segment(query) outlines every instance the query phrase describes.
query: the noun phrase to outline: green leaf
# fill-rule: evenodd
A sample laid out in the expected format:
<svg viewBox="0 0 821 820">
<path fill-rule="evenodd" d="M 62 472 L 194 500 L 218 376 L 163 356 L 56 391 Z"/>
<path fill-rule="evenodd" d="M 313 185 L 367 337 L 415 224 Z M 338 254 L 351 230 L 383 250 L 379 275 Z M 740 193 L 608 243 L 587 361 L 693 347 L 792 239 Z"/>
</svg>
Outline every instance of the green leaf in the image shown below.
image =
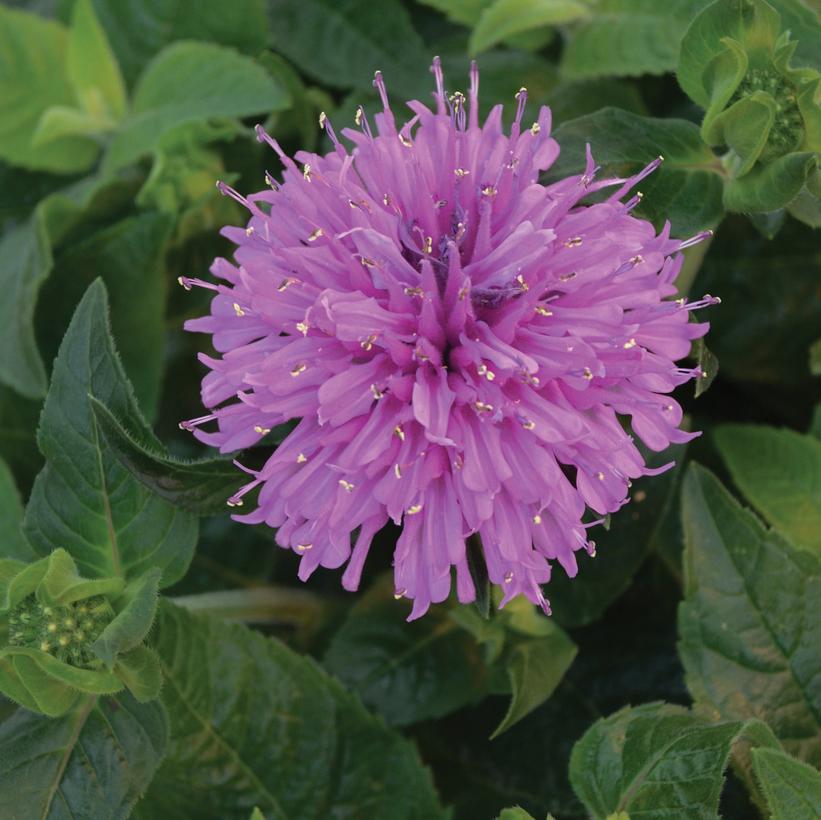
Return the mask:
<svg viewBox="0 0 821 820">
<path fill-rule="evenodd" d="M 774 530 L 768 531 L 751 512 L 743 509 L 710 472 L 692 464 L 684 481 L 682 511 L 685 534 L 685 600 L 679 605 L 679 651 L 685 670 L 686 682 L 698 707 L 721 718 L 764 718 L 788 751 L 816 765 L 821 761 L 821 691 L 817 684 L 821 671 L 821 657 L 817 650 L 821 637 L 821 562 L 809 552 L 796 549 Z"/>
<path fill-rule="evenodd" d="M 743 177 L 731 179 L 726 185 L 724 191 L 724 205 L 728 210 L 746 212 L 771 211 L 788 205 L 799 196 L 810 175 L 819 169 L 819 156 L 812 152 L 797 152 L 788 154 L 766 164 L 759 164 Z"/>
<path fill-rule="evenodd" d="M 722 193 L 724 172 L 714 154 L 702 141 L 697 126 L 683 120 L 644 117 L 614 108 L 605 108 L 597 112 L 562 124 L 555 130 L 555 137 L 561 146 L 561 154 L 550 170 L 550 179 L 558 179 L 584 170 L 585 144 L 590 143 L 594 158 L 602 167 L 600 177 L 611 175 L 625 176 L 639 170 L 660 155 L 666 159 L 661 167 L 640 183 L 644 197 L 635 212 L 659 226 L 668 218 L 671 222 L 674 236 L 686 236 L 719 223 L 723 216 Z"/>
<path fill-rule="evenodd" d="M 671 510 L 677 507 L 686 448 L 674 445 L 661 453 L 654 453 L 638 445 L 649 467 L 660 467 L 675 459 L 676 467 L 661 475 L 634 482 L 630 492 L 630 504 L 611 516 L 609 531 L 597 526 L 593 536 L 596 542 L 596 555 L 591 558 L 585 553 L 578 557 L 579 571 L 576 577 L 570 578 L 557 567 L 546 590 L 556 619 L 564 628 L 576 628 L 588 624 L 602 616 L 606 609 L 626 591 L 639 568 L 651 551 L 664 547 L 663 525 Z"/>
<path fill-rule="evenodd" d="M 36 431 L 41 403 L 24 398 L 9 388 L 0 385 L 0 456 L 5 460 L 16 477 L 19 489 L 26 495 L 36 474 L 42 465 L 42 458 L 36 446 Z"/>
<path fill-rule="evenodd" d="M 771 47 L 779 33 L 779 16 L 770 5 L 759 0 L 720 0 L 706 7 L 692 22 L 682 38 L 677 71 L 678 82 L 689 97 L 704 109 L 709 108 L 713 97 L 712 83 L 721 80 L 721 72 L 716 72 L 717 60 L 728 48 L 727 38 L 731 39 L 746 53 L 745 45 L 758 49 Z"/>
<path fill-rule="evenodd" d="M 505 661 L 511 689 L 511 700 L 507 713 L 492 734 L 491 739 L 496 738 L 547 700 L 554 692 L 576 656 L 577 646 L 554 622 L 546 621 L 550 632 L 540 637 L 518 642 Z"/>
<path fill-rule="evenodd" d="M 753 769 L 757 780 L 765 796 L 773 820 L 816 820 L 821 814 L 821 774 L 814 768 L 774 749 L 759 748 L 752 750 Z"/>
<path fill-rule="evenodd" d="M 607 718 L 597 721 L 575 745 L 570 762 L 570 779 L 574 789 L 594 820 L 602 820 L 620 812 L 653 820 L 672 817 L 717 817 L 718 803 L 724 780 L 723 776 L 733 744 L 745 734 L 749 726 L 737 721 L 710 724 L 682 707 L 661 703 L 652 703 L 634 707 L 626 707 Z M 757 741 L 767 741 L 766 729 L 750 722 Z"/>
<path fill-rule="evenodd" d="M 162 137 L 174 128 L 203 119 L 241 117 L 253 114 L 264 114 L 285 108 L 291 103 L 285 89 L 278 85 L 265 70 L 251 59 L 225 47 L 199 42 L 179 42 L 167 47 L 154 58 L 141 77 L 134 94 L 132 110 L 111 144 L 104 160 L 104 167 L 110 171 L 127 165 L 153 149 Z"/>
<path fill-rule="evenodd" d="M 51 142 L 46 149 L 34 147 L 31 141 L 42 115 L 51 106 L 73 106 L 77 103 L 64 66 L 67 49 L 66 29 L 59 24 L 28 13 L 0 6 L 0 115 L 0 158 L 26 168 L 66 173 L 84 170 L 92 164 L 99 150 L 96 142 L 84 137 L 68 137 Z"/>
<path fill-rule="evenodd" d="M 433 8 L 446 15 L 449 20 L 468 26 L 472 28 L 475 24 L 483 10 L 492 4 L 493 0 L 419 0 L 422 4 Z"/>
<path fill-rule="evenodd" d="M 821 250 L 817 233 L 791 220 L 787 222 L 774 243 L 758 235 L 741 220 L 726 220 L 714 239 L 694 286 L 696 294 L 710 293 L 726 297 L 720 307 L 710 311 L 710 347 L 720 359 L 723 377 L 737 384 L 748 383 L 755 401 L 769 400 L 780 390 L 790 394 L 784 398 L 785 411 L 778 416 L 790 418 L 790 411 L 807 392 L 807 349 L 818 337 L 821 324 L 821 302 L 818 298 L 818 270 L 821 265 Z"/>
<path fill-rule="evenodd" d="M 369 88 L 375 69 L 382 70 L 390 91 L 406 98 L 428 91 L 430 55 L 411 22 L 408 12 L 399 0 L 383 0 L 377 4 L 367 0 L 267 0 L 273 46 L 306 74 L 324 85 L 339 88 Z"/>
<path fill-rule="evenodd" d="M 124 84 L 117 61 L 108 42 L 105 32 L 95 14 L 91 0 L 75 0 L 68 40 L 67 61 L 67 74 L 82 108 L 102 124 L 113 125 L 126 114 L 127 98 Z"/>
<path fill-rule="evenodd" d="M 37 557 L 23 535 L 21 529 L 23 513 L 23 505 L 14 478 L 5 461 L 0 457 L 0 558 L 12 558 L 23 561 L 30 561 Z"/>
<path fill-rule="evenodd" d="M 167 718 L 159 702 L 140 704 L 126 693 L 101 699 L 87 697 L 74 712 L 57 719 L 46 718 L 21 709 L 0 724 L 0 813 L 5 817 L 36 817 L 45 820 L 63 820 L 70 817 L 125 819 L 150 782 L 165 752 L 168 740 Z"/>
<path fill-rule="evenodd" d="M 691 355 L 695 358 L 702 375 L 696 380 L 694 393 L 696 398 L 704 394 L 710 387 L 718 374 L 719 368 L 719 360 L 706 345 L 703 337 L 695 341 L 692 348 Z"/>
<path fill-rule="evenodd" d="M 104 281 L 110 298 L 112 328 L 126 373 L 132 384 L 140 406 L 148 419 L 156 414 L 165 362 L 165 310 L 167 298 L 167 280 L 164 263 L 166 246 L 173 226 L 173 216 L 152 211 L 119 221 L 70 246 L 57 259 L 50 277 L 40 293 L 37 319 L 39 345 L 45 360 L 53 360 L 74 309 L 91 283 L 98 276 Z"/>
<path fill-rule="evenodd" d="M 562 56 L 562 70 L 567 76 L 581 79 L 609 76 L 636 76 L 644 74 L 661 74 L 675 69 L 682 33 L 690 21 L 710 0 L 680 0 L 664 5 L 654 0 L 604 0 L 596 5 L 594 15 L 573 30 Z"/>
<path fill-rule="evenodd" d="M 755 425 L 722 425 L 714 433 L 717 445 L 735 484 L 754 507 L 768 522 L 790 538 L 796 546 L 807 548 L 821 557 L 821 442 L 811 436 L 784 429 Z"/>
<path fill-rule="evenodd" d="M 245 820 L 254 805 L 271 817 L 321 818 L 331 815 L 385 818 L 444 818 L 429 777 L 412 745 L 367 712 L 356 699 L 306 657 L 299 656 L 280 643 L 242 627 L 206 617 L 196 617 L 166 603 L 161 607 L 156 633 L 156 647 L 161 659 L 165 679 L 162 696 L 171 720 L 171 744 L 168 756 L 138 810 L 138 817 L 174 820 L 195 816 L 204 820 Z"/>
<path fill-rule="evenodd" d="M 809 352 L 809 368 L 812 375 L 816 376 L 821 375 L 821 339 L 817 339 L 810 347 Z"/>
<path fill-rule="evenodd" d="M 89 289 L 75 312 L 56 360 L 37 440 L 48 463 L 36 480 L 25 516 L 24 529 L 37 554 L 44 555 L 61 546 L 69 551 L 86 577 L 120 576 L 130 581 L 156 565 L 163 570 L 163 587 L 181 578 L 190 560 L 197 534 L 197 520 L 157 496 L 128 474 L 99 437 L 88 397 L 93 395 L 126 422 L 143 442 L 159 446 L 140 414 L 111 339 L 108 323 L 108 301 L 103 283 L 95 282 Z"/>
<path fill-rule="evenodd" d="M 196 40 L 220 43 L 252 56 L 263 50 L 267 46 L 268 30 L 264 7 L 265 0 L 233 0 L 229 4 L 222 0 L 199 0 L 195 3 L 185 0 L 92 0 L 98 18 L 109 39 L 128 84 L 132 85 L 150 59 L 164 47 L 178 40 Z"/>
<path fill-rule="evenodd" d="M 114 665 L 114 672 L 125 685 L 136 700 L 142 703 L 152 701 L 159 696 L 163 681 L 161 666 L 156 653 L 141 643 L 127 652 L 119 655 Z"/>
<path fill-rule="evenodd" d="M 97 218 L 111 210 L 131 186 L 129 178 L 87 177 L 44 198 L 27 220 L 6 230 L 0 237 L 0 284 L 4 297 L 0 302 L 0 380 L 23 395 L 32 398 L 42 398 L 47 388 L 46 373 L 34 335 L 34 315 L 40 287 L 50 274 L 53 264 L 52 248 L 57 245 L 84 220 Z"/>
<path fill-rule="evenodd" d="M 40 220 L 34 215 L 27 222 L 6 231 L 0 238 L 0 290 L 4 295 L 0 305 L 0 379 L 26 397 L 39 398 L 45 393 L 47 382 L 45 370 L 34 338 L 33 319 L 38 290 L 50 271 L 53 263 L 48 237 Z"/>
<path fill-rule="evenodd" d="M 498 816 L 496 820 L 534 820 L 533 816 L 520 807 L 516 805 L 515 807 L 505 808 Z"/>
<path fill-rule="evenodd" d="M 360 697 L 366 707 L 383 715 L 389 724 L 400 726 L 444 716 L 483 696 L 487 685 L 485 666 L 477 643 L 449 617 L 449 610 L 443 606 L 432 609 L 425 618 L 407 623 L 408 605 L 394 600 L 392 579 L 386 577 L 374 584 L 351 608 L 343 624 L 333 637 L 324 658 L 324 666 Z"/>
<path fill-rule="evenodd" d="M 93 650 L 109 669 L 113 667 L 117 655 L 137 647 L 145 638 L 153 622 L 156 612 L 160 574 L 159 569 L 153 569 L 129 584 L 117 602 L 118 613 L 93 644 Z"/>
<path fill-rule="evenodd" d="M 98 429 L 112 453 L 129 473 L 158 495 L 182 509 L 202 515 L 225 513 L 227 499 L 242 485 L 242 475 L 231 459 L 217 458 L 190 460 L 176 458 L 141 443 L 119 423 L 104 405 L 93 399 L 91 403 Z"/>
<path fill-rule="evenodd" d="M 509 37 L 532 31 L 543 27 L 564 24 L 586 18 L 590 13 L 586 4 L 577 0 L 494 0 L 481 13 L 470 39 L 469 52 L 475 54 L 486 50 Z"/>
</svg>

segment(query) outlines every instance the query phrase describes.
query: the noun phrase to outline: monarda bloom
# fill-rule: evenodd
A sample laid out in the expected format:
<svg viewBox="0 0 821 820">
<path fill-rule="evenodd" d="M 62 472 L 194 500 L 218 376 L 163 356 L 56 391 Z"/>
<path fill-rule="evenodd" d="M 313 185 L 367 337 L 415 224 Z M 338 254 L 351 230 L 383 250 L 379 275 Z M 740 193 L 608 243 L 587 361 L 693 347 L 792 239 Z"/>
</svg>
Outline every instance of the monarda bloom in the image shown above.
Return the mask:
<svg viewBox="0 0 821 820">
<path fill-rule="evenodd" d="M 219 257 L 210 268 L 219 285 L 184 278 L 181 284 L 214 289 L 210 316 L 188 322 L 187 329 L 211 334 L 220 357 L 200 356 L 211 372 L 203 378 L 202 399 L 210 414 L 181 424 L 226 454 L 250 446 L 287 419 L 301 420 L 230 504 L 239 506 L 245 493 L 259 486 L 257 509 L 235 519 L 276 528 L 276 542 L 302 556 L 298 575 L 305 581 L 318 566 L 344 569 L 343 587 L 355 591 L 373 536 L 391 520 L 402 527 L 393 558 L 396 595 L 413 599 L 412 619 L 449 596 L 454 568 L 459 601 L 472 601 L 475 592 L 466 557 L 466 537 L 478 532 L 489 578 L 503 589 L 503 603 L 520 593 L 550 612 L 540 585 L 549 581 L 553 560 L 574 576 L 577 549 L 593 552 L 588 507 L 601 517 L 625 505 L 631 479 L 651 473 L 623 422 L 653 451 L 694 437 L 678 428 L 683 411 L 668 394 L 700 371 L 675 366 L 708 325 L 689 322 L 689 312 L 715 300 L 688 303 L 674 299 L 682 249 L 707 235 L 680 242 L 630 214 L 640 197 L 628 193 L 662 161 L 660 157 L 632 178 L 599 180 L 589 151 L 585 173 L 546 186 L 538 180 L 559 154 L 546 107 L 525 127 L 526 90 L 518 92 L 515 121 L 505 135 L 499 105 L 480 126 L 478 111 L 479 72 L 472 68 L 469 93 L 447 95 L 438 59 L 433 109 L 411 101 L 411 120 L 398 126 L 380 74 L 374 79 L 384 107 L 372 126 L 360 108 L 355 128 L 342 131 L 352 150 L 339 141 L 325 115 L 319 119 L 335 149 L 325 156 L 297 153 L 298 166 L 261 127 L 257 132 L 284 164 L 283 182 L 246 198 L 220 184 L 252 214 L 246 228 L 226 228 L 223 234 L 237 245 L 233 263 Z M 592 192 L 614 189 L 600 204 L 579 204 Z"/>
</svg>

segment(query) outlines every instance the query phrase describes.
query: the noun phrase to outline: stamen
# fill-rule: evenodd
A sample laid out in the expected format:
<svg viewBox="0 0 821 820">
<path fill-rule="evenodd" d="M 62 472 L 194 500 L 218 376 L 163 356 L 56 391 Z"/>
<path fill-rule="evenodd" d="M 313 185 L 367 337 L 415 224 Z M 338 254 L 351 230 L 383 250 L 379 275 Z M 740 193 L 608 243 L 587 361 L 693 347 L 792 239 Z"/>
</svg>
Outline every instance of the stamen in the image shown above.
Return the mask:
<svg viewBox="0 0 821 820">
<path fill-rule="evenodd" d="M 540 315 L 546 317 L 553 316 L 553 312 L 548 309 L 542 305 L 537 305 L 535 308 L 535 312 Z"/>
<path fill-rule="evenodd" d="M 446 109 L 446 98 L 445 94 L 443 73 L 440 59 L 437 55 L 434 59 L 430 70 L 434 74 L 436 85 L 436 90 L 437 108 L 439 114 L 444 114 Z"/>
<path fill-rule="evenodd" d="M 305 543 L 301 544 L 297 544 L 296 549 L 300 552 L 304 552 L 308 551 L 313 548 L 313 543 Z"/>
<path fill-rule="evenodd" d="M 300 280 L 294 278 L 288 277 L 283 280 L 277 288 L 278 292 L 283 292 L 289 287 L 294 284 L 298 284 Z"/>
<path fill-rule="evenodd" d="M 396 436 L 401 440 L 399 441 L 405 441 L 405 434 L 403 429 L 400 425 L 395 426 L 393 431 Z"/>
<path fill-rule="evenodd" d="M 188 431 L 192 431 L 197 427 L 214 420 L 217 418 L 217 414 L 210 414 L 188 420 L 180 421 L 178 425 L 179 429 Z"/>
<path fill-rule="evenodd" d="M 394 465 L 394 473 L 397 479 L 401 479 L 402 475 L 400 466 L 398 463 Z"/>
<path fill-rule="evenodd" d="M 185 290 L 190 291 L 194 287 L 198 287 L 214 291 L 219 292 L 220 288 L 218 285 L 195 278 L 180 276 L 177 280 L 178 282 Z"/>
<path fill-rule="evenodd" d="M 290 376 L 294 377 L 298 376 L 307 370 L 308 364 L 302 363 L 297 365 L 290 371 Z"/>
<path fill-rule="evenodd" d="M 706 230 L 699 233 L 688 239 L 681 242 L 676 250 L 680 251 L 693 246 L 713 236 L 715 231 L 710 230 Z"/>
<path fill-rule="evenodd" d="M 271 428 L 264 427 L 260 425 L 256 425 L 253 429 L 258 435 L 262 436 L 266 435 L 271 432 Z"/>
<path fill-rule="evenodd" d="M 373 348 L 373 344 L 377 338 L 377 334 L 372 334 L 360 341 L 360 346 L 364 351 L 369 351 Z"/>
<path fill-rule="evenodd" d="M 344 479 L 339 479 L 338 484 L 347 492 L 352 492 L 356 486 L 354 484 Z"/>
<path fill-rule="evenodd" d="M 423 506 L 421 503 L 418 503 L 413 505 L 406 510 L 406 515 L 413 515 L 417 514 L 422 510 Z"/>
<path fill-rule="evenodd" d="M 308 460 L 304 453 L 299 453 L 296 459 L 297 464 L 302 464 L 307 462 Z"/>
<path fill-rule="evenodd" d="M 314 242 L 320 237 L 324 235 L 323 228 L 317 228 L 308 236 L 308 242 Z"/>
<path fill-rule="evenodd" d="M 376 400 L 380 399 L 385 395 L 378 387 L 375 383 L 370 385 L 370 389 L 373 396 Z"/>
</svg>

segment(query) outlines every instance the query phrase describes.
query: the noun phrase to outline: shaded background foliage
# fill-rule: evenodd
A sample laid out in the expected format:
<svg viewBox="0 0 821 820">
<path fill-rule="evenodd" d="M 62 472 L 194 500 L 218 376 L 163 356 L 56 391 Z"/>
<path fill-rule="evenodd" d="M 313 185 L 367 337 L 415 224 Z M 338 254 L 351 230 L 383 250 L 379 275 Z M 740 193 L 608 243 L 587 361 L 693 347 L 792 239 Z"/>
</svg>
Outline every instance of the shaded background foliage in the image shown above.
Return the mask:
<svg viewBox="0 0 821 820">
<path fill-rule="evenodd" d="M 118 647 L 140 661 L 108 660 L 93 673 L 123 691 L 108 695 L 60 670 L 75 700 L 58 709 L 54 669 L 0 648 L 0 758 L 0 813 L 9 817 L 247 818 L 312 817 L 544 817 L 698 816 L 808 818 L 821 814 L 821 634 L 821 411 L 821 246 L 818 242 L 821 27 L 817 5 L 805 0 L 392 0 L 6 0 L 0 9 L 0 644 L 9 644 L 15 582 L 36 561 L 63 547 L 86 579 L 117 578 Z M 443 604 L 411 625 L 385 578 L 397 532 L 391 525 L 377 537 L 359 596 L 343 594 L 334 573 L 320 571 L 306 587 L 295 581 L 295 555 L 276 549 L 270 531 L 230 523 L 223 504 L 239 482 L 232 465 L 203 451 L 176 423 L 200 414 L 198 353 L 204 340 L 181 332 L 182 321 L 205 312 L 208 295 L 176 287 L 179 276 L 203 276 L 214 256 L 231 252 L 217 228 L 244 218 L 213 186 L 218 177 L 243 190 L 258 190 L 275 159 L 251 137 L 260 120 L 289 151 L 324 147 L 317 116 L 325 110 L 339 129 L 352 121 L 356 105 L 374 106 L 373 70 L 382 69 L 393 97 L 429 99 L 431 56 L 440 54 L 451 86 L 464 85 L 471 55 L 480 57 L 483 106 L 507 102 L 525 85 L 533 105 L 550 104 L 562 151 L 549 179 L 579 171 L 589 142 L 604 173 L 629 173 L 662 153 L 663 167 L 643 183 L 639 214 L 683 238 L 709 228 L 716 237 L 688 251 L 681 289 L 720 295 L 707 345 L 692 352 L 716 380 L 703 395 L 683 397 L 690 425 L 706 434 L 674 452 L 676 470 L 634 484 L 631 503 L 598 532 L 596 558 L 581 557 L 579 577 L 550 582 L 551 621 L 516 600 L 504 612 Z M 288 430 L 277 429 L 244 460 L 260 463 Z M 48 715 L 15 707 L 22 693 Z"/>
</svg>

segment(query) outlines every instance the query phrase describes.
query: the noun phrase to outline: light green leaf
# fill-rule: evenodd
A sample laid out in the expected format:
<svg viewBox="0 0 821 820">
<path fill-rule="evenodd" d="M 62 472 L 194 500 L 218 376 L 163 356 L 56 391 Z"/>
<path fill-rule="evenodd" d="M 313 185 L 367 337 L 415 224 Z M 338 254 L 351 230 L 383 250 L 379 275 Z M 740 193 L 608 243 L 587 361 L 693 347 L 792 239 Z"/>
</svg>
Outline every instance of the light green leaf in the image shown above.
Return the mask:
<svg viewBox="0 0 821 820">
<path fill-rule="evenodd" d="M 118 576 L 130 581 L 156 565 L 162 569 L 164 587 L 182 577 L 190 560 L 197 533 L 197 519 L 177 509 L 139 483 L 124 470 L 99 435 L 87 396 L 95 396 L 126 422 L 142 441 L 159 446 L 140 414 L 111 339 L 108 323 L 108 301 L 103 283 L 95 282 L 89 289 L 75 312 L 56 360 L 37 440 L 48 462 L 36 480 L 25 516 L 24 529 L 37 554 L 44 555 L 61 546 L 71 553 L 86 578 Z"/>
<path fill-rule="evenodd" d="M 251 59 L 225 47 L 199 42 L 179 42 L 165 48 L 146 68 L 135 91 L 131 113 L 123 123 L 121 129 L 111 144 L 104 160 L 104 167 L 111 171 L 130 163 L 152 150 L 163 136 L 176 127 L 202 119 L 240 117 L 256 114 L 264 115 L 287 107 L 290 101 L 284 88 L 280 87 L 263 68 Z"/>
<path fill-rule="evenodd" d="M 562 70 L 567 76 L 582 79 L 607 76 L 633 76 L 664 73 L 675 69 L 682 34 L 689 22 L 710 0 L 675 0 L 670 3 L 660 3 L 656 0 L 604 0 L 595 6 L 595 13 L 571 32 L 567 45 L 562 55 Z"/>
<path fill-rule="evenodd" d="M 11 558 L 23 561 L 35 560 L 36 556 L 23 535 L 21 529 L 23 513 L 23 505 L 14 478 L 5 461 L 0 457 L 0 558 Z"/>
<path fill-rule="evenodd" d="M 111 451 L 129 473 L 154 492 L 180 508 L 202 515 L 225 513 L 227 499 L 238 490 L 243 482 L 243 475 L 233 463 L 232 458 L 210 458 L 198 460 L 188 460 L 176 458 L 154 448 L 148 447 L 136 440 L 130 432 L 124 429 L 105 406 L 96 400 L 92 400 L 92 407 L 98 428 Z"/>
<path fill-rule="evenodd" d="M 811 436 L 784 429 L 755 425 L 723 425 L 714 432 L 716 443 L 735 484 L 747 499 L 766 520 L 790 538 L 796 546 L 808 548 L 821 557 L 821 442 Z"/>
<path fill-rule="evenodd" d="M 553 621 L 545 621 L 551 632 L 541 637 L 517 642 L 506 660 L 506 667 L 511 689 L 511 701 L 506 714 L 491 736 L 491 740 L 502 734 L 549 698 L 561 681 L 577 654 L 577 646 Z"/>
<path fill-rule="evenodd" d="M 141 643 L 124 654 L 118 656 L 114 665 L 114 672 L 138 702 L 145 703 L 154 700 L 159 696 L 163 682 L 162 671 L 159 660 L 155 652 Z"/>
<path fill-rule="evenodd" d="M 547 26 L 564 24 L 588 17 L 590 12 L 586 4 L 577 0 L 495 0 L 482 11 L 470 39 L 469 50 L 472 55 L 486 50 L 509 37 L 525 33 Z"/>
<path fill-rule="evenodd" d="M 111 622 L 102 632 L 93 645 L 93 650 L 108 668 L 112 668 L 117 655 L 137 647 L 145 638 L 153 622 L 156 611 L 158 595 L 158 586 L 161 573 L 155 568 L 129 584 L 116 603 L 117 614 Z"/>
<path fill-rule="evenodd" d="M 685 669 L 685 680 L 699 710 L 724 719 L 756 717 L 766 720 L 789 752 L 816 765 L 821 761 L 821 656 L 816 649 L 821 641 L 821 562 L 809 552 L 795 548 L 774 530 L 768 531 L 751 512 L 743 509 L 712 474 L 697 465 L 691 465 L 684 482 L 682 512 L 685 535 L 685 599 L 679 606 L 679 653 Z"/>
<path fill-rule="evenodd" d="M 797 152 L 788 154 L 766 164 L 760 164 L 742 177 L 729 180 L 724 190 L 724 205 L 728 210 L 745 212 L 770 211 L 789 205 L 801 192 L 809 176 L 819 170 L 819 157 L 811 152 Z"/>
<path fill-rule="evenodd" d="M 70 173 L 87 169 L 93 162 L 99 150 L 97 143 L 84 137 L 68 137 L 51 142 L 46 148 L 33 147 L 32 140 L 43 112 L 53 106 L 73 106 L 77 103 L 65 69 L 67 46 L 66 29 L 59 24 L 26 12 L 14 10 L 0 4 L 0 157 L 15 165 L 60 173 Z"/>
<path fill-rule="evenodd" d="M 683 237 L 717 224 L 723 216 L 722 195 L 724 172 L 718 160 L 701 139 L 697 126 L 684 120 L 645 117 L 614 108 L 604 108 L 597 112 L 562 124 L 555 130 L 555 136 L 561 147 L 561 154 L 550 170 L 550 179 L 557 179 L 584 170 L 585 144 L 590 143 L 594 159 L 603 166 L 598 176 L 619 175 L 625 176 L 639 170 L 660 155 L 666 158 L 662 166 L 641 183 L 642 200 L 635 212 L 660 226 L 666 218 L 671 220 L 673 235 Z"/>
<path fill-rule="evenodd" d="M 604 820 L 620 813 L 655 820 L 672 817 L 717 817 L 718 803 L 724 780 L 723 775 L 734 743 L 751 731 L 756 742 L 773 744 L 772 737 L 760 723 L 733 721 L 711 724 L 679 706 L 661 703 L 651 703 L 635 707 L 626 707 L 612 715 L 596 722 L 574 746 L 570 762 L 570 779 L 575 791 L 595 820 Z"/>
<path fill-rule="evenodd" d="M 432 88 L 428 72 L 431 56 L 412 24 L 407 9 L 399 0 L 382 0 L 378 4 L 366 0 L 268 0 L 267 5 L 273 46 L 310 77 L 324 85 L 339 88 L 369 88 L 375 70 L 382 70 L 391 93 L 405 99 L 429 92 Z"/>
<path fill-rule="evenodd" d="M 817 820 L 821 815 L 821 774 L 814 768 L 774 749 L 761 748 L 752 750 L 753 769 L 758 783 L 766 799 L 772 820 Z"/>
<path fill-rule="evenodd" d="M 257 806 L 266 816 L 317 819 L 331 815 L 435 820 L 444 817 L 429 776 L 412 745 L 364 710 L 358 700 L 308 658 L 299 656 L 279 642 L 239 626 L 204 617 L 164 604 L 161 608 L 155 635 L 165 677 L 162 694 L 171 722 L 170 752 L 136 814 L 140 818 L 219 820 L 246 820 L 251 807 Z"/>
<path fill-rule="evenodd" d="M 721 79 L 709 68 L 715 68 L 714 61 L 722 55 L 728 47 L 726 39 L 731 38 L 747 52 L 746 46 L 758 49 L 771 47 L 779 34 L 779 16 L 771 6 L 761 0 L 720 0 L 706 7 L 692 22 L 682 38 L 677 71 L 678 82 L 689 97 L 704 109 L 709 108 L 713 99 L 712 83 Z"/>
<path fill-rule="evenodd" d="M 80 109 L 66 106 L 52 106 L 44 111 L 32 136 L 31 143 L 33 147 L 47 151 L 49 144 L 67 137 L 92 137 L 108 126 L 102 125 L 98 118 Z"/>
<path fill-rule="evenodd" d="M 109 39 L 129 86 L 133 84 L 149 60 L 164 47 L 178 40 L 195 40 L 218 43 L 252 56 L 258 54 L 267 46 L 268 30 L 264 7 L 266 0 L 198 0 L 194 4 L 188 0 L 92 0 L 98 18 Z"/>
<path fill-rule="evenodd" d="M 167 718 L 159 702 L 140 704 L 126 693 L 102 699 L 88 697 L 71 713 L 56 719 L 36 715 L 22 708 L 0 724 L 0 815 L 7 818 L 35 817 L 44 820 L 65 820 L 72 817 L 125 819 L 151 780 L 165 752 L 168 739 Z"/>
<path fill-rule="evenodd" d="M 533 816 L 519 806 L 506 808 L 501 811 L 496 820 L 534 820 Z"/>
<path fill-rule="evenodd" d="M 68 77 L 83 109 L 103 126 L 112 126 L 126 114 L 127 98 L 124 84 L 117 61 L 108 42 L 106 34 L 93 9 L 92 0 L 75 0 L 68 39 L 67 62 Z"/>
<path fill-rule="evenodd" d="M 407 623 L 408 608 L 406 603 L 394 600 L 392 579 L 386 577 L 374 584 L 351 608 L 343 624 L 333 637 L 324 658 L 324 666 L 361 697 L 366 707 L 383 715 L 389 724 L 399 726 L 441 717 L 478 699 L 486 693 L 487 676 L 480 649 L 474 640 L 449 617 L 449 610 L 443 606 L 432 609 L 424 618 Z"/>
</svg>

